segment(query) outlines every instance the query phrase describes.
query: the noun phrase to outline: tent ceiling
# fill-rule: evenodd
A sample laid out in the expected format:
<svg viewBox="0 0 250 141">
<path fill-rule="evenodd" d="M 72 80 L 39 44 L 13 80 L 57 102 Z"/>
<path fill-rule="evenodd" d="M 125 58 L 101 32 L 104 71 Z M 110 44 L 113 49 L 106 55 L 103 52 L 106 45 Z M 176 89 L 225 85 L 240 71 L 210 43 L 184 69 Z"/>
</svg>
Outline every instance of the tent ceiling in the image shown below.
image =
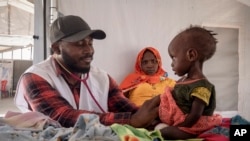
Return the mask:
<svg viewBox="0 0 250 141">
<path fill-rule="evenodd" d="M 34 13 L 34 4 L 29 1 L 25 0 L 1 0 L 0 2 L 0 6 L 13 6 L 28 12 L 33 13 Z"/>
<path fill-rule="evenodd" d="M 10 50 L 14 48 L 21 48 L 25 47 L 32 46 L 32 44 L 33 40 L 31 36 L 25 36 L 9 35 L 0 35 L 1 40 L 0 41 L 0 48 L 5 51 Z"/>
<path fill-rule="evenodd" d="M 33 45 L 33 39 L 32 39 L 34 28 L 34 0 L 0 0 L 0 14 L 1 12 L 0 19 L 1 28 L 0 31 L 0 52 L 2 52 L 15 49 L 17 48 L 21 48 Z"/>
</svg>

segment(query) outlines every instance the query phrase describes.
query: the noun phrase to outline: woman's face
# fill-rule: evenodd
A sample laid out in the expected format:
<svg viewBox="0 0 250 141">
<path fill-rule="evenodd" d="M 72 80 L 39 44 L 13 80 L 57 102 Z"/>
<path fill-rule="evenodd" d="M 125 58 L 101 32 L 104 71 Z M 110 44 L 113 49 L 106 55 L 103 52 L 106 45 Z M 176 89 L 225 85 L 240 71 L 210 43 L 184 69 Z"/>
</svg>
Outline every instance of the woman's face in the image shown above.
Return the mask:
<svg viewBox="0 0 250 141">
<path fill-rule="evenodd" d="M 156 57 L 151 51 L 147 50 L 148 51 L 145 51 L 141 61 L 141 68 L 143 72 L 147 75 L 154 75 L 157 71 L 159 66 L 158 61 Z"/>
</svg>

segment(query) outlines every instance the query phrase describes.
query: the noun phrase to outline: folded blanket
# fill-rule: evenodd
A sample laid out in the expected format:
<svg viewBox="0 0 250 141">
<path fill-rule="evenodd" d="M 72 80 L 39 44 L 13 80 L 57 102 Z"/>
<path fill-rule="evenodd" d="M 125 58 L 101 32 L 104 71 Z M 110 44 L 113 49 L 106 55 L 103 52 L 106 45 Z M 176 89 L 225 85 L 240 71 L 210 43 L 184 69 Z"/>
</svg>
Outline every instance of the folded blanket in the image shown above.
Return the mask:
<svg viewBox="0 0 250 141">
<path fill-rule="evenodd" d="M 94 114 L 84 114 L 80 115 L 74 127 L 69 128 L 65 128 L 60 126 L 50 126 L 55 124 L 49 124 L 58 122 L 51 120 L 46 116 L 42 114 L 37 112 L 21 113 L 10 112 L 6 114 L 6 117 L 0 119 L 0 135 L 1 141 L 9 140 L 16 141 L 74 141 L 78 140 L 81 141 L 119 141 L 118 137 L 109 126 L 105 126 L 101 124 L 99 120 L 99 116 Z M 49 123 L 47 127 L 47 123 Z"/>
<path fill-rule="evenodd" d="M 29 128 L 35 130 L 42 130 L 49 126 L 60 127 L 62 126 L 58 123 L 59 122 L 53 120 L 49 117 L 44 115 L 44 114 L 37 112 L 30 112 L 24 113 L 14 112 L 8 111 L 5 115 L 5 117 L 0 118 L 0 124 L 4 125 L 5 124 L 6 124 L 13 127 L 17 129 L 26 128 L 26 130 Z"/>
</svg>

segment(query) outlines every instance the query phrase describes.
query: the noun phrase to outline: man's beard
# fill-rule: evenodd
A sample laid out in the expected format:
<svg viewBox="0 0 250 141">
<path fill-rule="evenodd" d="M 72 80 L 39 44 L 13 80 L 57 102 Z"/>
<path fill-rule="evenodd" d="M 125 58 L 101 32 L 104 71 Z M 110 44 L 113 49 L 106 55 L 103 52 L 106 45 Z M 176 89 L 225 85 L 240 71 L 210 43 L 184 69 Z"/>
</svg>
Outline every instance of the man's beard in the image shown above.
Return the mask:
<svg viewBox="0 0 250 141">
<path fill-rule="evenodd" d="M 90 66 L 86 67 L 77 67 L 77 63 L 73 60 L 71 58 L 73 57 L 70 57 L 67 53 L 63 52 L 62 53 L 62 60 L 63 58 L 64 63 L 68 69 L 70 69 L 71 72 L 80 73 L 88 73 L 90 70 Z"/>
</svg>

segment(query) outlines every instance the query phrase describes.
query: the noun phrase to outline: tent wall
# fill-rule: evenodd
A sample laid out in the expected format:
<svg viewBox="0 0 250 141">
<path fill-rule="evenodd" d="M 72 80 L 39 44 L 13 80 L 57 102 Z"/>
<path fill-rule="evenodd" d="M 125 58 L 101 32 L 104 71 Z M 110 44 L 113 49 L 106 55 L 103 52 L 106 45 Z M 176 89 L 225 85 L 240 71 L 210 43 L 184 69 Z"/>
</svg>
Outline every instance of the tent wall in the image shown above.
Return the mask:
<svg viewBox="0 0 250 141">
<path fill-rule="evenodd" d="M 58 11 L 66 15 L 74 14 L 83 17 L 93 29 L 99 28 L 105 31 L 108 36 L 105 40 L 94 40 L 95 55 L 93 64 L 105 70 L 119 83 L 122 81 L 123 77 L 133 70 L 135 60 L 138 52 L 143 48 L 147 46 L 154 46 L 160 51 L 163 59 L 163 66 L 169 72 L 169 76 L 173 78 L 178 79 L 171 70 L 171 60 L 168 55 L 167 47 L 171 39 L 179 32 L 187 27 L 191 24 L 196 25 L 201 25 L 212 28 L 219 32 L 224 28 L 222 33 L 224 36 L 219 37 L 219 43 L 221 39 L 224 44 L 218 44 L 218 47 L 223 46 L 226 51 L 228 46 L 233 54 L 224 54 L 223 49 L 218 49 L 218 51 L 216 59 L 210 60 L 204 64 L 204 71 L 208 76 L 209 79 L 216 83 L 219 104 L 216 109 L 226 111 L 235 110 L 246 118 L 250 120 L 250 114 L 248 109 L 250 105 L 249 101 L 250 97 L 250 63 L 250 54 L 250 25 L 250 7 L 247 5 L 236 0 L 156 0 L 107 0 L 103 1 L 97 0 L 60 0 L 56 2 Z M 224 59 L 232 63 L 216 63 Z M 224 33 L 231 30 L 232 36 L 227 36 Z M 229 85 L 224 85 L 222 81 L 231 81 Z M 215 72 L 224 72 L 217 76 Z M 229 96 L 228 100 L 224 98 Z M 231 95 L 227 93 L 231 91 Z M 209 65 L 214 67 L 208 67 Z"/>
</svg>

